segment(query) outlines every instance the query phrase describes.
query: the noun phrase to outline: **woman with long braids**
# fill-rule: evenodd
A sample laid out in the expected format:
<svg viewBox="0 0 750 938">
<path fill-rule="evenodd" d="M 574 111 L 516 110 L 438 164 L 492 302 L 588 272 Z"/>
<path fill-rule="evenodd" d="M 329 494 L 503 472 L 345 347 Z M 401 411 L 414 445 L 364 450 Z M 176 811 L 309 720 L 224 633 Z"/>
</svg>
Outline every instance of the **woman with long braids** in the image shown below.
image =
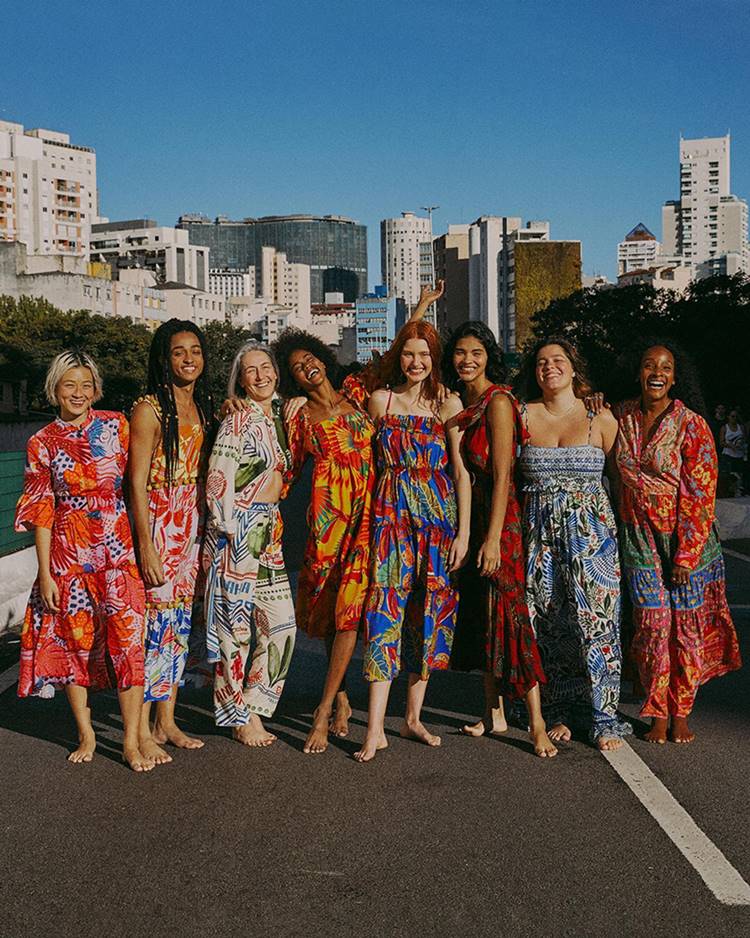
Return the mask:
<svg viewBox="0 0 750 938">
<path fill-rule="evenodd" d="M 609 412 L 594 416 L 582 401 L 590 389 L 583 360 L 568 339 L 556 337 L 538 341 L 524 359 L 519 382 L 526 436 L 519 459 L 523 494 L 522 522 L 527 556 L 527 601 L 547 680 L 541 689 L 543 711 L 552 741 L 569 741 L 574 721 L 587 731 L 591 741 L 601 750 L 617 750 L 631 727 L 617 715 L 622 661 L 620 642 L 620 573 L 615 518 L 603 482 L 603 471 L 617 434 L 617 423 Z"/>
<path fill-rule="evenodd" d="M 463 458 L 472 475 L 472 502 L 469 562 L 460 570 L 458 619 L 451 662 L 453 668 L 484 671 L 485 709 L 482 721 L 462 727 L 465 734 L 474 737 L 508 730 L 502 696 L 526 702 L 534 750 L 539 757 L 554 757 L 558 752 L 547 735 L 541 708 L 539 684 L 546 681 L 536 640 L 530 621 L 525 594 L 525 567 L 519 506 L 513 480 L 517 445 L 523 438 L 520 408 L 505 380 L 506 375 L 501 351 L 491 330 L 481 322 L 467 321 L 452 333 L 443 355 L 443 372 L 447 386 L 461 391 L 465 408 L 455 421 L 463 434 L 461 444 Z"/>
<path fill-rule="evenodd" d="M 647 696 L 640 713 L 653 721 L 645 739 L 663 745 L 668 737 L 675 743 L 691 743 L 695 735 L 687 724 L 700 684 L 741 667 L 737 638 L 726 600 L 724 563 L 715 527 L 715 497 L 718 467 L 712 434 L 704 418 L 705 408 L 694 368 L 684 352 L 670 340 L 646 339 L 636 348 L 628 372 L 638 374 L 641 396 L 615 406 L 619 429 L 615 452 L 620 481 L 621 542 L 625 575 L 633 605 L 635 633 L 631 649 Z M 680 399 L 673 394 L 679 386 Z"/>
<path fill-rule="evenodd" d="M 131 501 L 140 567 L 147 593 L 145 698 L 141 723 L 141 750 L 158 764 L 172 761 L 160 745 L 167 742 L 180 748 L 193 749 L 203 747 L 203 742 L 184 733 L 175 722 L 176 697 L 187 659 L 205 510 L 204 479 L 206 452 L 210 448 L 213 410 L 206 371 L 205 337 L 193 322 L 170 319 L 155 331 L 149 353 L 147 395 L 136 402 L 132 413 L 129 469 Z M 150 708 L 153 701 L 158 703 L 153 733 L 150 726 Z"/>
<path fill-rule="evenodd" d="M 327 748 L 329 731 L 339 737 L 346 737 L 351 710 L 344 681 L 360 630 L 369 577 L 370 549 L 370 508 L 375 476 L 371 442 L 374 429 L 366 410 L 362 385 L 352 378 L 346 379 L 340 391 L 334 385 L 338 368 L 332 351 L 317 337 L 299 330 L 286 330 L 273 345 L 279 365 L 281 393 L 288 398 L 301 394 L 306 402 L 288 422 L 288 436 L 296 477 L 309 455 L 314 463 L 311 499 L 308 511 L 309 535 L 298 583 L 296 609 L 297 623 L 308 635 L 324 640 L 330 662 L 321 700 L 314 713 L 313 725 L 304 746 L 305 753 L 321 753 Z"/>
<path fill-rule="evenodd" d="M 403 666 L 409 672 L 406 712 L 400 735 L 434 746 L 440 745 L 440 738 L 430 733 L 421 722 L 421 711 L 430 674 L 449 665 L 458 597 L 450 577 L 463 563 L 468 547 L 471 491 L 469 478 L 460 454 L 460 432 L 445 425 L 462 410 L 459 398 L 451 393 L 438 404 L 440 386 L 440 343 L 435 329 L 427 323 L 418 320 L 404 326 L 381 363 L 379 380 L 390 388 L 373 392 L 368 409 L 376 425 L 375 445 L 379 476 L 373 503 L 371 578 L 365 613 L 366 632 L 365 677 L 370 683 L 368 726 L 364 747 L 354 755 L 359 762 L 368 762 L 386 745 L 384 722 L 390 686 Z"/>
</svg>

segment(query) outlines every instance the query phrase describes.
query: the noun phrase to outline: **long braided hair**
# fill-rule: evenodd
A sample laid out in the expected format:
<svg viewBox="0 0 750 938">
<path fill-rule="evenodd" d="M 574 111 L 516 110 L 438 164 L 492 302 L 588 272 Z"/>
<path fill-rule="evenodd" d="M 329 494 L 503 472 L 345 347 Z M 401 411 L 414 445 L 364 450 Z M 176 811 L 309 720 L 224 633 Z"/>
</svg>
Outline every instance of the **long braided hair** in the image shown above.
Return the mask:
<svg viewBox="0 0 750 938">
<path fill-rule="evenodd" d="M 162 441 L 165 457 L 166 477 L 168 482 L 173 481 L 175 468 L 179 460 L 179 423 L 173 385 L 173 375 L 171 367 L 171 339 L 178 333 L 185 332 L 196 336 L 203 354 L 203 371 L 195 383 L 194 398 L 204 433 L 201 462 L 205 462 L 212 443 L 213 417 L 214 408 L 209 383 L 206 341 L 203 332 L 194 323 L 173 318 L 159 326 L 154 333 L 149 352 L 147 393 L 156 397 L 160 408 Z"/>
</svg>

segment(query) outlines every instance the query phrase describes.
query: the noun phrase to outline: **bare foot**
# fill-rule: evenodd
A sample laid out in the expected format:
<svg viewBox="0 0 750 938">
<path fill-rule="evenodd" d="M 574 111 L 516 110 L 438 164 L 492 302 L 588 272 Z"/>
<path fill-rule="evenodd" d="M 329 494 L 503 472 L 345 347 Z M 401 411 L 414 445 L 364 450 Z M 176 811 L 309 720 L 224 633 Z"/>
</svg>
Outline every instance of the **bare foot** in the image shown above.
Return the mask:
<svg viewBox="0 0 750 938">
<path fill-rule="evenodd" d="M 139 751 L 144 758 L 155 765 L 162 765 L 172 762 L 172 757 L 166 752 L 158 746 L 152 735 L 139 741 Z"/>
<path fill-rule="evenodd" d="M 157 722 L 154 727 L 153 735 L 154 741 L 161 745 L 168 743 L 178 748 L 187 749 L 198 749 L 204 747 L 204 741 L 195 737 L 191 737 L 186 734 L 174 723 L 163 725 Z"/>
<path fill-rule="evenodd" d="M 437 747 L 441 745 L 441 738 L 430 733 L 420 721 L 410 722 L 405 721 L 400 730 L 400 736 L 407 739 L 413 739 L 424 743 L 432 747 Z"/>
<path fill-rule="evenodd" d="M 329 725 L 329 732 L 339 738 L 344 738 L 348 736 L 349 728 L 348 722 L 352 715 L 352 709 L 350 705 L 346 694 L 338 694 L 336 700 L 336 705 L 334 713 Z"/>
<path fill-rule="evenodd" d="M 88 763 L 92 762 L 96 744 L 94 732 L 81 734 L 78 748 L 69 754 L 68 761 L 77 764 Z"/>
<path fill-rule="evenodd" d="M 322 753 L 328 748 L 328 737 L 330 713 L 322 710 L 319 706 L 315 711 L 313 715 L 313 723 L 304 745 L 303 752 L 307 754 L 315 754 Z"/>
<path fill-rule="evenodd" d="M 371 738 L 369 733 L 362 748 L 354 754 L 354 759 L 361 763 L 369 762 L 373 759 L 377 751 L 388 748 L 388 743 L 384 733 L 380 732 L 379 736 L 375 736 Z"/>
<path fill-rule="evenodd" d="M 123 759 L 134 772 L 147 772 L 152 770 L 155 766 L 154 762 L 144 756 L 137 745 L 123 744 Z"/>
<path fill-rule="evenodd" d="M 244 745 L 250 747 L 259 747 L 263 748 L 269 746 L 275 741 L 277 737 L 266 730 L 257 714 L 251 713 L 247 724 L 238 727 L 234 727 L 232 731 L 233 738 Z"/>
<path fill-rule="evenodd" d="M 557 723 L 550 728 L 547 733 L 549 739 L 555 742 L 569 742 L 572 736 L 571 731 L 568 726 L 562 723 Z"/>
<path fill-rule="evenodd" d="M 480 721 L 474 724 L 466 724 L 462 726 L 461 731 L 462 734 L 473 737 L 479 737 L 487 733 L 491 735 L 500 735 L 507 732 L 508 725 L 503 712 L 498 709 L 493 709 L 490 713 L 486 713 Z"/>
<path fill-rule="evenodd" d="M 612 751 L 620 749 L 623 745 L 623 740 L 618 737 L 600 737 L 597 741 L 597 748 L 601 751 Z"/>
<path fill-rule="evenodd" d="M 668 722 L 666 718 L 652 718 L 651 729 L 644 734 L 644 739 L 649 742 L 664 745 L 667 737 L 667 726 Z"/>
<path fill-rule="evenodd" d="M 673 716 L 669 737 L 672 742 L 684 744 L 693 742 L 695 738 L 695 734 L 690 730 L 686 717 Z"/>
<path fill-rule="evenodd" d="M 534 729 L 534 727 L 530 728 L 530 736 L 534 747 L 534 751 L 536 755 L 542 758 L 550 758 L 554 757 L 558 754 L 558 750 L 551 741 L 546 731 L 546 727 L 543 725 Z"/>
</svg>

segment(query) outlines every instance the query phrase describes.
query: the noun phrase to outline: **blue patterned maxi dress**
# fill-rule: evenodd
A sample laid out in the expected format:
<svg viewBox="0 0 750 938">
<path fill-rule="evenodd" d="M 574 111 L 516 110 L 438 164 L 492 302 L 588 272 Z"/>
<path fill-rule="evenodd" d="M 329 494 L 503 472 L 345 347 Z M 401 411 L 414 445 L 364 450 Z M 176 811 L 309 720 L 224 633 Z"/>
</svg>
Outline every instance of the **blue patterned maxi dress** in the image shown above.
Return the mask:
<svg viewBox="0 0 750 938">
<path fill-rule="evenodd" d="M 543 713 L 548 725 L 560 723 L 588 730 L 592 743 L 603 737 L 619 737 L 633 731 L 617 714 L 621 674 L 620 619 L 620 572 L 615 520 L 602 480 L 605 458 L 602 450 L 589 444 L 565 447 L 522 446 L 519 462 L 524 496 L 523 526 L 527 556 L 527 602 L 548 682 L 541 687 Z"/>
</svg>

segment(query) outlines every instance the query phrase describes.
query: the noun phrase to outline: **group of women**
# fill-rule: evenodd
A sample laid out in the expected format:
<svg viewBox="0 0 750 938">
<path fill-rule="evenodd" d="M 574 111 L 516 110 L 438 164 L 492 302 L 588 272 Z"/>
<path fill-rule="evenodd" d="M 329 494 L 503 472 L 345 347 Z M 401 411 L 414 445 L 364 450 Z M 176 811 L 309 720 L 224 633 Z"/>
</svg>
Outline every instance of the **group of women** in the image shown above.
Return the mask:
<svg viewBox="0 0 750 938">
<path fill-rule="evenodd" d="M 288 329 L 271 348 L 249 341 L 235 355 L 218 430 L 208 389 L 205 341 L 196 325 L 171 319 L 156 331 L 150 351 L 147 394 L 133 408 L 130 425 L 121 414 L 92 409 L 103 389 L 96 365 L 86 353 L 68 350 L 55 358 L 47 378 L 47 395 L 60 417 L 31 438 L 16 526 L 35 530 L 39 569 L 23 627 L 19 695 L 49 695 L 62 685 L 75 715 L 80 741 L 70 760 L 90 762 L 95 746 L 87 690 L 116 684 L 123 716 L 125 761 L 138 772 L 172 760 L 165 744 L 187 749 L 204 745 L 177 727 L 174 706 L 192 646 L 198 670 L 212 664 L 215 719 L 245 746 L 265 747 L 276 739 L 261 720 L 274 714 L 292 660 L 297 626 L 326 643 L 328 670 L 304 751 L 323 753 L 330 735 L 347 736 L 351 710 L 345 676 L 361 633 L 369 692 L 368 727 L 356 760 L 366 763 L 388 745 L 384 724 L 390 687 L 402 669 L 409 675 L 401 735 L 435 747 L 441 743 L 420 721 L 429 676 L 448 667 L 484 671 L 485 713 L 462 729 L 470 737 L 507 730 L 504 702 L 524 704 L 533 750 L 547 759 L 577 731 L 603 750 L 617 748 L 632 727 L 617 714 L 622 666 L 620 585 L 623 572 L 633 609 L 632 647 L 653 742 L 693 740 L 687 721 L 700 683 L 740 666 L 737 640 L 726 603 L 723 562 L 714 528 L 716 453 L 704 418 L 672 394 L 676 380 L 692 391 L 689 365 L 668 342 L 646 342 L 638 364 L 639 397 L 610 409 L 593 393 L 576 350 L 564 337 L 540 341 L 526 358 L 515 395 L 507 384 L 500 349 L 488 328 L 470 320 L 455 330 L 445 348 L 422 314 L 441 292 L 425 290 L 418 308 L 383 357 L 341 381 L 332 350 L 308 333 Z M 282 554 L 280 502 L 309 458 L 312 462 L 309 535 L 294 604 Z M 620 509 L 619 535 L 609 494 Z"/>
</svg>

